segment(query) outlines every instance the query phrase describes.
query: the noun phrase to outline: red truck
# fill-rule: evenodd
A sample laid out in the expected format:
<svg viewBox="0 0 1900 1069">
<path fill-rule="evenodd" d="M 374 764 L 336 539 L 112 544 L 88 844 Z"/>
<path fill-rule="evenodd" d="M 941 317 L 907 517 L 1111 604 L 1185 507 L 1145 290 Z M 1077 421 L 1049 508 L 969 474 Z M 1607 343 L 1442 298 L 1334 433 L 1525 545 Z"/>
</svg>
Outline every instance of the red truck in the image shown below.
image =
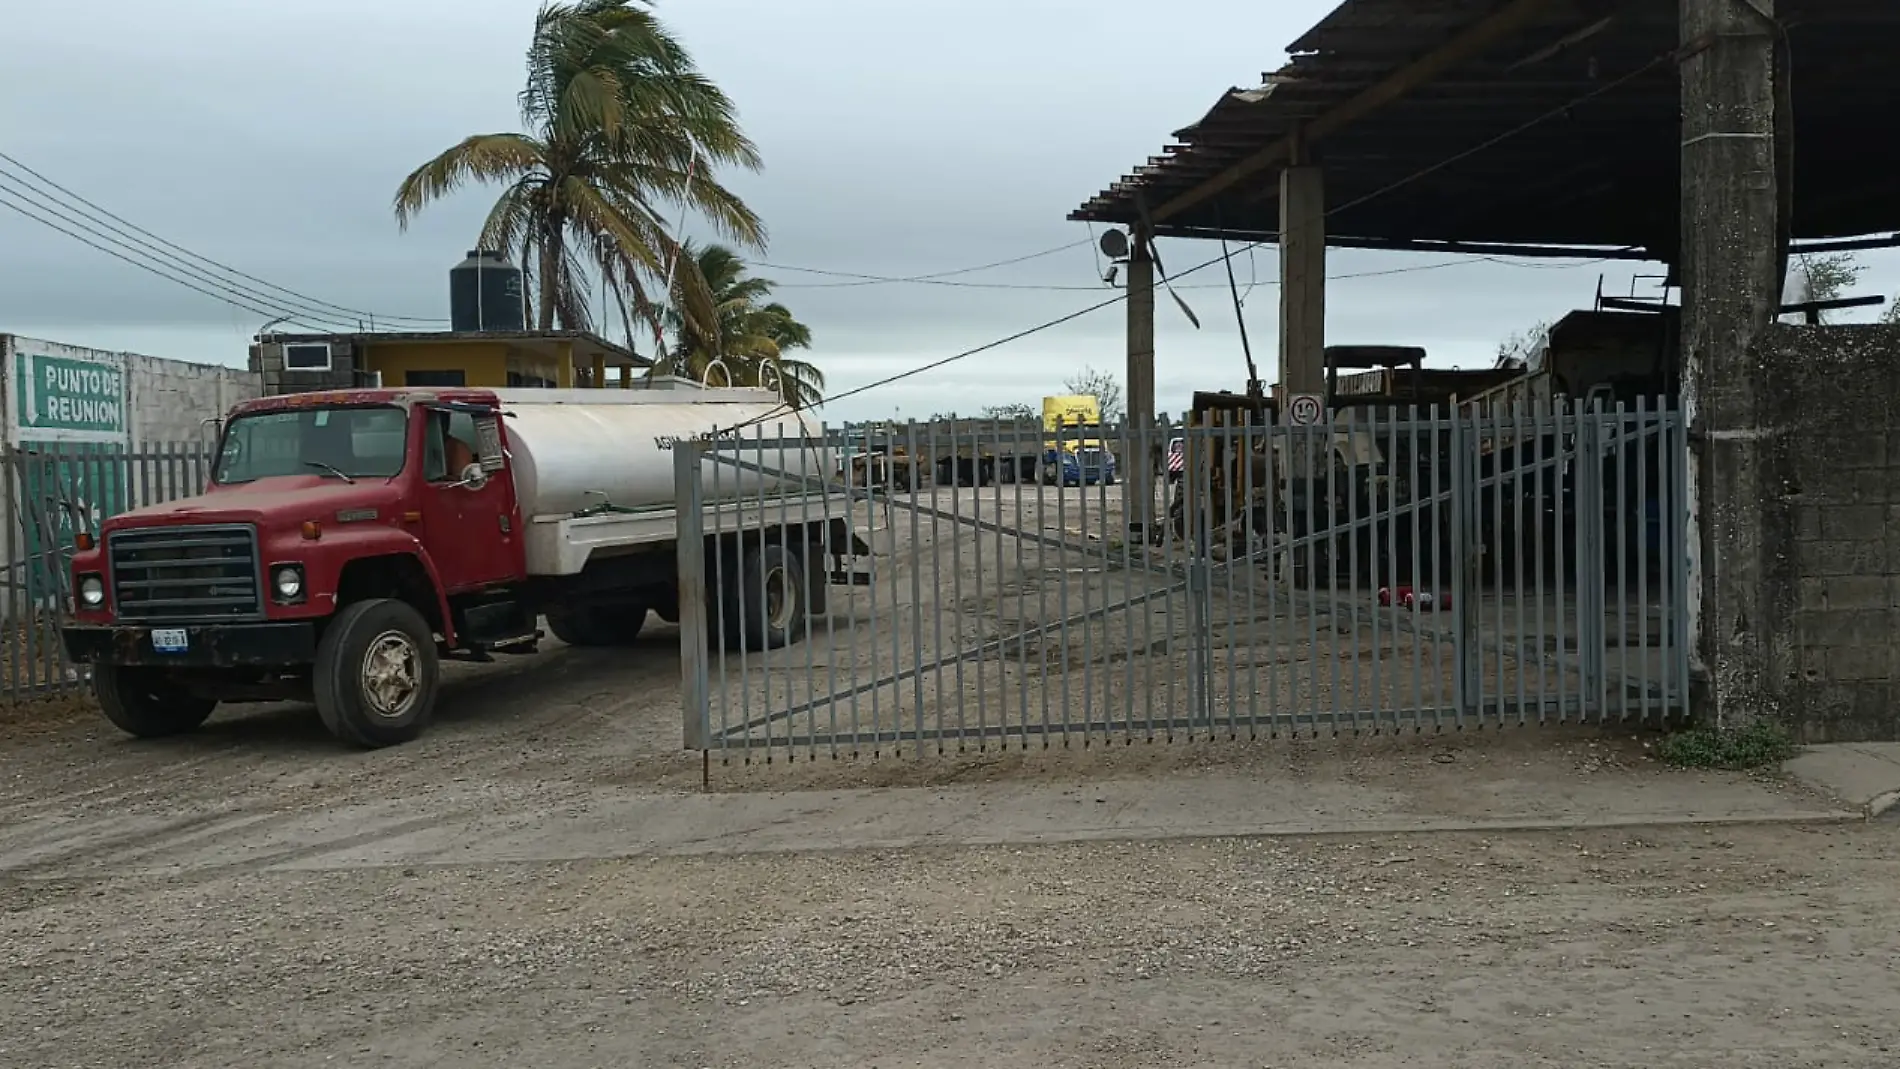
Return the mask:
<svg viewBox="0 0 1900 1069">
<path fill-rule="evenodd" d="M 157 737 L 193 731 L 223 702 L 312 700 L 329 731 L 346 742 L 375 748 L 413 739 L 426 727 L 437 699 L 441 661 L 534 651 L 542 617 L 558 639 L 577 645 L 623 645 L 638 637 L 648 613 L 679 619 L 673 444 L 741 424 L 764 423 L 764 433 L 812 443 L 801 469 L 817 477 L 831 467 L 801 419 L 769 391 L 676 385 L 671 388 L 582 390 L 368 389 L 275 396 L 238 405 L 220 425 L 218 455 L 204 494 L 117 515 L 79 537 L 72 563 L 73 618 L 61 635 L 70 659 L 88 664 L 104 715 L 134 737 Z M 825 489 L 728 466 L 721 479 L 705 560 L 720 559 L 727 589 L 713 590 L 728 643 L 767 649 L 793 640 L 825 605 L 828 582 L 853 581 L 845 562 L 868 552 Z"/>
</svg>

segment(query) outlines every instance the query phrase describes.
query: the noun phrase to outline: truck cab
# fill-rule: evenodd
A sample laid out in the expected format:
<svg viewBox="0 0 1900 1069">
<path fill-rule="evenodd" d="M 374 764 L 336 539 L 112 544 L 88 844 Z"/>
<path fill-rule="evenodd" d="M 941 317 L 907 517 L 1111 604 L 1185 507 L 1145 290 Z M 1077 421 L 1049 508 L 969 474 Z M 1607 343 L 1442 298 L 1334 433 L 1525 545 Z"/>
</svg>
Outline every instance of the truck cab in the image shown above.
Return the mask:
<svg viewBox="0 0 1900 1069">
<path fill-rule="evenodd" d="M 72 562 L 73 620 L 61 635 L 70 658 L 92 665 L 95 689 L 107 717 L 135 736 L 167 735 L 196 728 L 220 701 L 313 697 L 333 732 L 367 743 L 398 741 L 426 723 L 435 697 L 439 646 L 458 646 L 458 622 L 448 600 L 454 595 L 524 578 L 520 523 L 495 396 L 477 391 L 415 392 L 365 390 L 272 397 L 240 405 L 223 425 L 207 489 L 198 496 L 117 515 L 81 538 Z"/>
<path fill-rule="evenodd" d="M 650 610 L 677 621 L 678 583 L 670 456 L 656 421 L 694 433 L 766 408 L 741 396 L 615 396 L 616 405 L 562 398 L 583 391 L 357 390 L 274 396 L 243 403 L 223 421 L 214 463 L 203 494 L 117 515 L 78 538 L 72 564 L 73 617 L 61 636 L 70 659 L 89 665 L 104 715 L 134 737 L 164 736 L 195 730 L 221 702 L 310 700 L 333 735 L 357 745 L 380 746 L 406 741 L 424 730 L 436 700 L 442 658 L 481 661 L 536 649 L 543 615 L 556 636 L 575 645 L 621 645 L 636 639 Z M 833 540 L 821 524 L 733 535 L 734 566 L 773 577 L 773 620 L 738 620 L 739 639 L 769 646 L 789 641 L 809 604 L 821 604 L 825 572 L 805 565 Z M 581 503 L 595 484 L 645 496 L 642 509 Z"/>
</svg>

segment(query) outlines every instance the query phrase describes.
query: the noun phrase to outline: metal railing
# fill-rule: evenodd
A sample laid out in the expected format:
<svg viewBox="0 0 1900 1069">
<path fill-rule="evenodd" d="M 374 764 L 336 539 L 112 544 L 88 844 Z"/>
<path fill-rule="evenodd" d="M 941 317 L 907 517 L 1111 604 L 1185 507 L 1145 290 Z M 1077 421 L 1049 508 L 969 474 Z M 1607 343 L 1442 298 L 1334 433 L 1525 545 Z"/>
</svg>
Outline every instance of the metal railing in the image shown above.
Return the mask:
<svg viewBox="0 0 1900 1069">
<path fill-rule="evenodd" d="M 131 509 L 200 493 L 209 472 L 211 452 L 202 442 L 156 443 L 130 448 L 79 443 L 47 442 L 4 447 L 0 452 L 0 480 L 4 480 L 5 560 L 0 587 L 0 621 L 4 621 L 5 649 L 0 651 L 0 702 L 28 701 L 83 689 L 90 682 L 82 667 L 68 663 L 58 637 L 70 607 L 69 564 L 79 530 L 96 534 L 103 519 Z"/>
<path fill-rule="evenodd" d="M 1429 408 L 1355 409 L 1350 422 L 1304 427 L 1249 424 L 1046 432 L 1017 424 L 908 424 L 895 431 L 778 440 L 754 431 L 691 444 L 680 464 L 680 537 L 703 548 L 682 566 L 682 596 L 685 744 L 721 754 L 849 755 L 1261 735 L 1436 730 L 1558 721 L 1655 720 L 1685 708 L 1688 688 L 1684 450 L 1680 415 L 1663 405 L 1583 409 L 1558 402 L 1484 414 Z M 806 586 L 822 602 L 772 643 L 731 642 L 729 620 L 786 611 L 783 593 L 746 564 L 753 546 L 796 543 L 842 518 L 874 549 L 869 585 Z M 1161 448 L 1175 435 L 1186 439 L 1180 479 L 1129 487 L 1119 478 L 1143 448 L 1161 477 Z M 1067 454 L 1101 444 L 1117 461 L 1109 467 L 1070 462 Z M 726 501 L 745 496 L 747 521 Z"/>
</svg>

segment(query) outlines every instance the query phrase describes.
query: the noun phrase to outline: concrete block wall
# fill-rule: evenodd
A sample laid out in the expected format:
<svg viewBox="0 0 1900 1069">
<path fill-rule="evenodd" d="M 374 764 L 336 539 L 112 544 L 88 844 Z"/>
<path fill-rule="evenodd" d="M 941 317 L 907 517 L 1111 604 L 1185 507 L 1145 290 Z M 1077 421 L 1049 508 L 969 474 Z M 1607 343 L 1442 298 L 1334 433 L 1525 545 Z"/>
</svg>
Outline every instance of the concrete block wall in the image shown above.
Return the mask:
<svg viewBox="0 0 1900 1069">
<path fill-rule="evenodd" d="M 1772 618 L 1758 623 L 1768 631 L 1769 674 L 1765 682 L 1779 708 L 1770 710 L 1806 741 L 1900 740 L 1900 326 L 1774 327 L 1757 348 L 1763 370 L 1786 388 L 1774 390 L 1761 423 L 1772 439 L 1758 483 L 1763 497 L 1762 574 Z"/>
<path fill-rule="evenodd" d="M 356 386 L 356 355 L 350 342 L 337 341 L 331 343 L 331 369 L 324 372 L 285 370 L 282 345 L 274 342 L 255 344 L 250 347 L 249 365 L 264 394 L 271 395 L 351 388 Z"/>
<path fill-rule="evenodd" d="M 5 366 L 0 378 L 0 430 L 8 443 L 37 440 L 44 435 L 20 424 L 21 367 L 16 361 L 22 354 L 83 362 L 113 370 L 119 377 L 119 388 L 123 390 L 123 419 L 113 428 L 73 439 L 132 446 L 150 444 L 207 441 L 206 419 L 223 415 L 233 404 L 262 395 L 259 377 L 238 368 L 100 350 L 0 334 L 0 363 Z"/>
<path fill-rule="evenodd" d="M 258 378 L 234 367 L 208 365 L 130 354 L 124 356 L 128 379 L 130 428 L 133 443 L 209 442 L 211 433 L 204 420 L 223 416 L 233 405 L 261 395 Z"/>
</svg>

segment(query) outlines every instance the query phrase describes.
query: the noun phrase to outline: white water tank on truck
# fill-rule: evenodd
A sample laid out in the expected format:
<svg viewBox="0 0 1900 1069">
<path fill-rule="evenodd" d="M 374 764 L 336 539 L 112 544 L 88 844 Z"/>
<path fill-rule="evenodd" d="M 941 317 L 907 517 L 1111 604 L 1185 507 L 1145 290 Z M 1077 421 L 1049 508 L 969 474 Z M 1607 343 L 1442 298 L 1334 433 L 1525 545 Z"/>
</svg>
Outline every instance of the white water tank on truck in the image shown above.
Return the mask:
<svg viewBox="0 0 1900 1069">
<path fill-rule="evenodd" d="M 702 488 L 707 501 L 775 490 L 804 478 L 819 480 L 831 473 L 831 459 L 816 428 L 769 390 L 754 388 L 673 389 L 496 389 L 502 404 L 511 467 L 524 518 L 566 516 L 607 503 L 625 509 L 672 507 L 676 500 L 673 444 L 745 425 L 740 438 L 783 441 L 761 451 L 722 445 L 718 455 L 790 473 L 790 478 L 780 478 L 709 460 L 702 465 Z"/>
</svg>

